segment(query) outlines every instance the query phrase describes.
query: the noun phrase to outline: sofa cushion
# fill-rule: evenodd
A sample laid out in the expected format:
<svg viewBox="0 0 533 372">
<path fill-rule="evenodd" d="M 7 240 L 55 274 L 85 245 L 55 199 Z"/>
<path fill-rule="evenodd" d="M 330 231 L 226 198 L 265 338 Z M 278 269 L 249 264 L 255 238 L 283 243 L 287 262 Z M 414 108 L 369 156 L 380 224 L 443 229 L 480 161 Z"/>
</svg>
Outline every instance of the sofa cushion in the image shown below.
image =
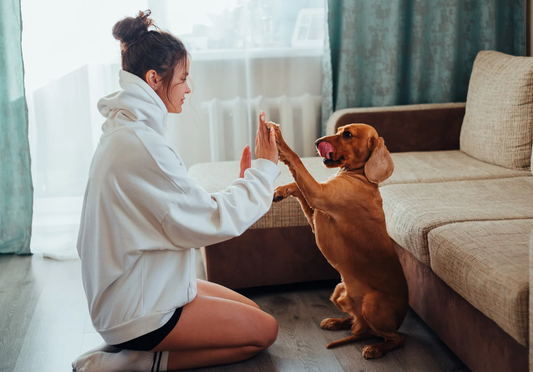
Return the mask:
<svg viewBox="0 0 533 372">
<path fill-rule="evenodd" d="M 505 178 L 521 176 L 525 176 L 530 174 L 528 170 L 514 170 L 481 161 L 474 158 L 459 150 L 454 150 L 450 151 L 411 152 L 401 153 L 392 153 L 391 156 L 395 165 L 395 169 L 391 177 L 379 185 L 381 186 L 396 184 L 427 182 L 438 182 L 451 181 L 484 179 Z"/>
<path fill-rule="evenodd" d="M 529 171 L 522 171 L 512 170 L 477 160 L 459 150 L 451 151 L 397 153 L 391 154 L 395 166 L 395 170 L 392 176 L 382 184 L 382 186 L 401 183 L 434 182 L 516 177 L 530 175 Z M 189 175 L 193 178 L 208 192 L 216 192 L 224 189 L 235 180 L 239 172 L 239 161 L 225 161 L 227 162 L 205 163 L 193 165 L 189 170 Z M 269 212 L 254 224 L 251 228 L 262 228 L 300 226 L 307 226 L 308 222 L 296 198 L 289 198 L 279 203 L 273 204 Z M 301 158 L 305 166 L 318 181 L 324 181 L 336 173 L 338 169 L 329 169 L 324 166 L 320 157 Z M 275 186 L 281 185 L 293 182 L 293 178 L 288 169 L 284 164 L 279 163 L 281 174 L 275 182 Z"/>
<path fill-rule="evenodd" d="M 428 235 L 428 242 L 432 269 L 443 281 L 475 307 L 495 322 L 522 345 L 527 346 L 528 330 L 529 261 L 529 242 L 530 234 L 533 229 L 533 218 L 522 220 L 486 221 L 461 222 L 441 226 L 430 231 Z"/>
<path fill-rule="evenodd" d="M 466 111 L 460 137 L 460 149 L 475 158 L 494 164 L 513 169 L 526 169 L 530 168 L 532 147 L 533 127 L 533 57 L 516 57 L 493 51 L 480 51 L 475 60 L 467 94 Z"/>
<path fill-rule="evenodd" d="M 431 230 L 440 226 L 456 222 L 483 220 L 497 220 L 533 218 L 533 176 L 500 179 L 460 181 L 437 183 L 402 184 L 383 186 L 380 190 L 383 199 L 383 203 L 389 235 L 401 246 L 405 248 L 424 264 L 431 266 L 427 240 L 427 235 Z"/>
</svg>

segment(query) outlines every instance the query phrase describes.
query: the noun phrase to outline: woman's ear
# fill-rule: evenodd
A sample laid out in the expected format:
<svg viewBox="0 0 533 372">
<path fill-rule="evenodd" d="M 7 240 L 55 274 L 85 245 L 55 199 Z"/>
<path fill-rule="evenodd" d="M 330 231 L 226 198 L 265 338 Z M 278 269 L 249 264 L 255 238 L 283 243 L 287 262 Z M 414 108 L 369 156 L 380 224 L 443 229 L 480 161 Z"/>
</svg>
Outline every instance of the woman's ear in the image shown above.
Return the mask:
<svg viewBox="0 0 533 372">
<path fill-rule="evenodd" d="M 371 183 L 378 184 L 389 178 L 393 174 L 394 166 L 391 156 L 384 143 L 384 139 L 380 137 L 378 138 L 370 138 L 369 141 L 372 141 L 372 153 L 364 167 L 364 172 L 366 177 Z"/>
<path fill-rule="evenodd" d="M 155 70 L 151 70 L 147 71 L 145 76 L 145 80 L 150 87 L 155 91 L 157 91 L 161 85 L 162 80 Z"/>
</svg>

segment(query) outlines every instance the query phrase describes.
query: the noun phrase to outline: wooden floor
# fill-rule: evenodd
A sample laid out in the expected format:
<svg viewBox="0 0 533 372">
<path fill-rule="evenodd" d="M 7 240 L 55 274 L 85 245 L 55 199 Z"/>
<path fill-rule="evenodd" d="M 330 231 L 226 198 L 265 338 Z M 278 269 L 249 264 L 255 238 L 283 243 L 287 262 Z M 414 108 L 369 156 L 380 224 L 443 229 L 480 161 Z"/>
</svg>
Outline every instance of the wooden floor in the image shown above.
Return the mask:
<svg viewBox="0 0 533 372">
<path fill-rule="evenodd" d="M 316 283 L 250 290 L 243 292 L 279 321 L 280 329 L 278 339 L 268 350 L 245 362 L 232 365 L 194 370 L 214 372 L 238 371 L 273 372 L 322 371 L 326 372 L 347 371 L 367 372 L 388 371 L 430 372 L 469 371 L 462 363 L 428 328 L 411 310 L 400 330 L 406 337 L 406 346 L 377 360 L 364 360 L 361 355 L 362 349 L 366 344 L 379 342 L 379 338 L 328 350 L 324 346 L 329 342 L 348 335 L 349 331 L 325 331 L 318 328 L 322 318 L 342 315 L 328 299 L 335 284 L 331 282 Z M 81 353 L 101 343 L 102 339 L 94 330 L 88 317 L 87 307 L 82 285 L 79 260 L 63 261 L 53 261 L 37 254 L 30 256 L 0 255 L 0 372 L 71 372 L 70 362 Z"/>
</svg>

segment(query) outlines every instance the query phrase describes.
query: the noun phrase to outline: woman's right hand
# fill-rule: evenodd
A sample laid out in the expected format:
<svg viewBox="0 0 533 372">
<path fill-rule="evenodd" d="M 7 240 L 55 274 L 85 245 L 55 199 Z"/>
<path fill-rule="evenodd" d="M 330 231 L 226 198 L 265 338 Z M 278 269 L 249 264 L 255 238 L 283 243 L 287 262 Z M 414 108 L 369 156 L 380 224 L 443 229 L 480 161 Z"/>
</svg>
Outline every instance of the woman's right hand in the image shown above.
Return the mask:
<svg viewBox="0 0 533 372">
<path fill-rule="evenodd" d="M 274 130 L 269 130 L 265 117 L 265 113 L 262 111 L 260 111 L 259 120 L 259 127 L 257 131 L 255 143 L 255 154 L 257 159 L 262 158 L 267 159 L 271 161 L 276 164 L 278 163 L 278 151 L 275 139 L 275 134 Z"/>
</svg>

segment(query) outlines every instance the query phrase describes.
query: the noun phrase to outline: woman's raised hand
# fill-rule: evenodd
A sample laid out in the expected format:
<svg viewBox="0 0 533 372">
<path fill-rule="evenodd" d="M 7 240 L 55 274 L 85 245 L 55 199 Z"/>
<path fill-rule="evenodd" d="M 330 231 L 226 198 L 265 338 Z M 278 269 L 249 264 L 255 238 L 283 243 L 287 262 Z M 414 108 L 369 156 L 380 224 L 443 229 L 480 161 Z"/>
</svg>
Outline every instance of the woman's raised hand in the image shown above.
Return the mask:
<svg viewBox="0 0 533 372">
<path fill-rule="evenodd" d="M 239 176 L 240 178 L 244 178 L 244 171 L 251 167 L 251 153 L 250 146 L 246 145 L 243 151 L 240 163 L 240 172 Z"/>
<path fill-rule="evenodd" d="M 267 127 L 267 123 L 265 117 L 265 113 L 262 111 L 260 111 L 259 120 L 259 125 L 256 136 L 255 145 L 255 152 L 256 158 L 263 158 L 271 161 L 277 165 L 278 159 L 278 151 L 275 139 L 275 132 Z"/>
</svg>

